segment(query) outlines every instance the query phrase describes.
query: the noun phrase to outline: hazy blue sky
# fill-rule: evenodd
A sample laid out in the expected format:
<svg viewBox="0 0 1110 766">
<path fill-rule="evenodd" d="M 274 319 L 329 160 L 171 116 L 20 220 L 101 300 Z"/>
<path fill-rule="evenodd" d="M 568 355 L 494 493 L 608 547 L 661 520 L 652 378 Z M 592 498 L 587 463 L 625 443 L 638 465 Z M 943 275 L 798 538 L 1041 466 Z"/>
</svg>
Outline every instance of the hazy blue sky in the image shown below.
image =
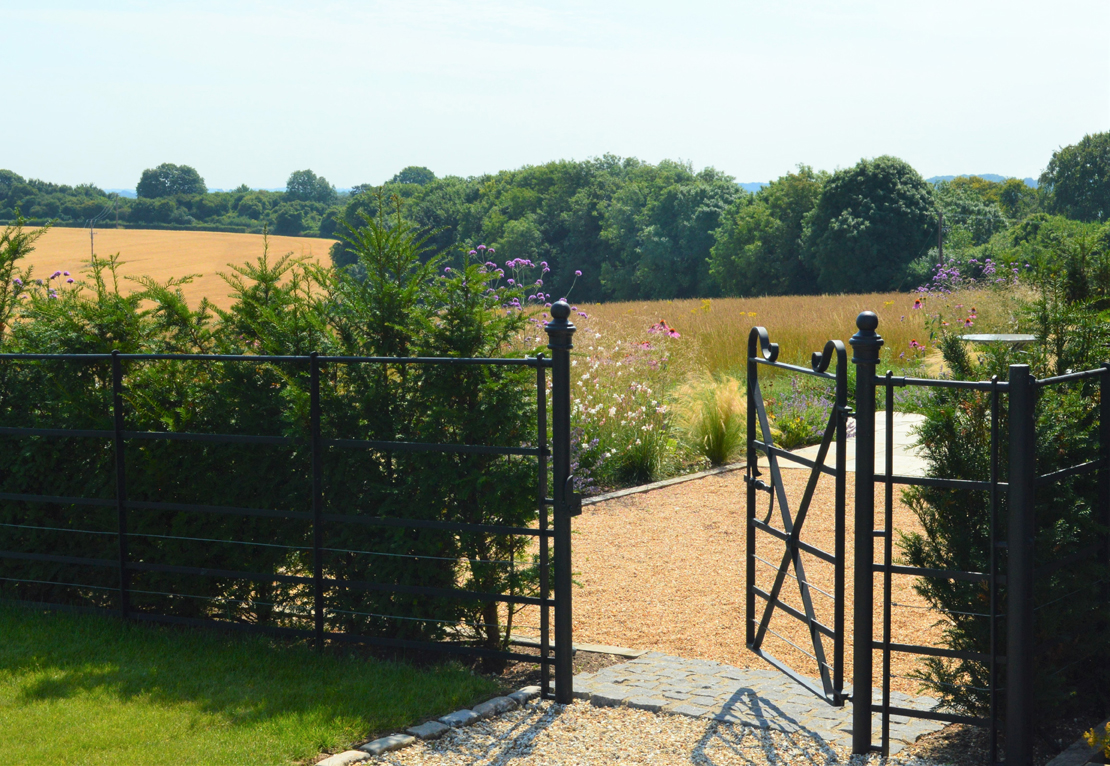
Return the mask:
<svg viewBox="0 0 1110 766">
<path fill-rule="evenodd" d="M 212 187 L 282 187 L 291 170 L 311 168 L 339 186 L 381 182 L 406 165 L 426 165 L 439 174 L 473 175 L 561 158 L 583 159 L 609 152 L 654 162 L 670 157 L 719 168 L 742 181 L 769 180 L 802 163 L 829 170 L 880 154 L 900 155 L 926 176 L 970 171 L 1036 177 L 1056 148 L 1110 127 L 1110 0 L 831 1 L 531 2 L 512 0 L 373 2 L 202 1 L 129 2 L 0 0 L 5 30 L 0 62 L 9 89 L 0 130 L 0 167 L 51 181 L 133 189 L 142 170 L 165 161 L 193 165 Z"/>
</svg>

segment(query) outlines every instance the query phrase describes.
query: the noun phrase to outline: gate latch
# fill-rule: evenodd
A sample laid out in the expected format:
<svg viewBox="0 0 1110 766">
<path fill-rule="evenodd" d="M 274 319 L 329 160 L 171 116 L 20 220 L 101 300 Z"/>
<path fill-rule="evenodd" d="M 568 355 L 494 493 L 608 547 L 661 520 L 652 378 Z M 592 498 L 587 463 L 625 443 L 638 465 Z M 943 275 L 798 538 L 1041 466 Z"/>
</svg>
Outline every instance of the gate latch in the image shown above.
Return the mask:
<svg viewBox="0 0 1110 766">
<path fill-rule="evenodd" d="M 567 479 L 564 488 L 564 502 L 570 517 L 578 516 L 582 514 L 582 496 L 574 492 L 574 478 L 571 474 Z"/>
</svg>

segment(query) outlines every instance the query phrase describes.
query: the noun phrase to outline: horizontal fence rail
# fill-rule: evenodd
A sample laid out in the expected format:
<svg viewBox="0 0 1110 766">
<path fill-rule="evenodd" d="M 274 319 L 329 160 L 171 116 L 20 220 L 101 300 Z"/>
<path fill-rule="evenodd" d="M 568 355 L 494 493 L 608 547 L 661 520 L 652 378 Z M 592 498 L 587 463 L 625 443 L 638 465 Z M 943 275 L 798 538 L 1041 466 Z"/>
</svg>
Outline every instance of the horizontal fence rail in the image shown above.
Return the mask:
<svg viewBox="0 0 1110 766">
<path fill-rule="evenodd" d="M 574 326 L 556 303 L 548 329 L 552 358 L 462 358 L 176 354 L 0 354 L 0 365 L 57 362 L 65 364 L 111 363 L 110 428 L 0 427 L 0 436 L 16 439 L 78 439 L 110 441 L 113 449 L 114 497 L 95 497 L 45 492 L 0 492 L 0 501 L 27 507 L 26 522 L 0 524 L 5 529 L 46 540 L 40 536 L 66 534 L 116 541 L 118 556 L 78 556 L 0 545 L 0 561 L 57 565 L 58 576 L 52 579 L 0 576 L 0 583 L 54 586 L 76 592 L 116 593 L 116 605 L 36 602 L 36 606 L 86 612 L 117 613 L 128 619 L 271 634 L 324 642 L 358 643 L 390 649 L 425 651 L 540 664 L 543 696 L 571 702 L 570 517 L 578 499 L 569 486 L 569 354 Z M 535 369 L 535 445 L 506 446 L 330 437 L 321 431 L 321 366 L 322 365 L 411 365 Z M 535 526 L 466 520 L 335 513 L 326 497 L 325 456 L 335 451 L 365 450 L 374 455 L 432 454 L 535 461 Z M 309 372 L 309 430 L 304 435 L 279 435 L 133 430 L 126 425 L 124 365 L 145 362 L 202 362 L 298 365 Z M 304 510 L 147 500 L 129 497 L 128 471 L 138 470 L 128 456 L 128 445 L 159 442 L 272 447 L 298 450 L 309 462 L 310 501 Z M 359 557 L 452 569 L 461 563 L 457 558 L 329 543 L 329 536 L 347 527 L 408 535 L 436 533 L 535 540 L 538 576 L 535 594 L 486 590 L 459 582 L 454 587 L 335 575 L 329 562 L 330 557 Z M 331 626 L 338 616 L 442 625 L 446 631 L 466 626 L 453 619 L 436 619 L 419 609 L 410 616 L 374 611 L 349 611 L 329 605 L 333 593 L 373 592 L 396 598 L 426 602 L 431 610 L 440 598 L 451 604 L 473 603 L 536 608 L 540 624 L 528 626 L 540 634 L 538 655 L 475 644 L 347 632 Z M 273 539 L 226 539 L 220 535 L 183 535 L 150 526 L 157 514 L 205 514 L 217 525 L 223 518 L 256 518 L 266 522 L 299 524 L 298 545 L 279 544 Z M 199 555 L 216 547 L 276 549 L 310 557 L 309 564 L 266 571 L 205 565 L 202 554 L 195 564 L 159 561 L 153 544 L 194 545 Z M 189 593 L 189 587 L 151 590 L 134 579 L 150 574 L 244 584 L 246 593 L 266 593 L 277 584 L 296 594 L 292 602 L 271 603 L 252 595 L 247 598 Z M 100 529 L 36 523 L 36 507 L 67 506 L 114 510 L 115 522 Z M 135 606 L 134 598 L 205 600 L 214 606 L 204 617 L 176 615 L 165 607 Z M 288 624 L 256 624 L 220 615 L 221 604 L 270 609 Z M 520 561 L 482 557 L 465 561 L 470 568 L 501 567 L 515 572 Z M 100 576 L 83 583 L 63 573 L 74 570 L 116 572 L 114 586 Z M 132 551 L 137 541 L 147 541 L 139 560 Z M 556 417 L 548 421 L 548 395 Z"/>
<path fill-rule="evenodd" d="M 959 381 L 876 374 L 881 337 L 875 332 L 878 318 L 866 311 L 856 323 L 860 330 L 852 340 L 857 368 L 856 457 L 857 483 L 884 486 L 885 521 L 875 529 L 874 497 L 869 492 L 856 493 L 855 689 L 871 688 L 873 672 L 870 649 L 881 652 L 882 698 L 878 705 L 861 695 L 853 698 L 853 752 L 861 754 L 876 750 L 888 755 L 891 715 L 978 726 L 989 730 L 988 764 L 998 764 L 1000 728 L 1005 721 L 1006 766 L 1027 766 L 1032 760 L 1034 666 L 1051 646 L 1034 644 L 1036 613 L 1065 603 L 1090 589 L 1101 586 L 1104 600 L 1110 600 L 1110 573 L 1096 580 L 1079 580 L 1081 586 L 1035 605 L 1034 587 L 1073 566 L 1098 561 L 1105 573 L 1110 543 L 1105 531 L 1110 528 L 1110 365 L 1036 380 L 1025 365 L 1010 365 L 1009 380 Z M 989 479 L 903 476 L 893 473 L 894 390 L 903 386 L 981 392 L 989 397 Z M 895 485 L 988 493 L 987 571 L 925 568 L 894 563 L 893 492 Z M 984 610 L 952 613 L 964 618 L 989 621 L 989 651 L 971 651 L 894 640 L 891 634 L 892 608 L 908 605 L 893 603 L 892 578 L 897 576 L 982 584 L 987 589 Z M 924 711 L 891 704 L 891 655 L 896 653 L 928 658 L 968 661 L 986 666 L 987 687 L 966 687 L 986 694 L 990 709 L 982 717 L 941 710 Z M 1042 473 L 1037 470 L 1037 397 L 1053 387 L 1076 383 L 1099 388 L 1097 457 Z M 1090 502 L 1103 528 L 1098 541 L 1052 556 L 1034 555 L 1037 510 L 1049 498 L 1039 499 L 1036 490 L 1087 477 L 1097 478 L 1097 496 Z M 879 472 L 874 469 L 876 425 L 875 394 L 885 392 L 885 464 Z M 880 640 L 859 640 L 873 635 L 872 586 L 875 575 L 882 577 L 882 627 Z M 871 714 L 881 715 L 881 745 L 871 743 Z M 1090 659 L 1090 654 L 1053 669 L 1048 675 L 1057 675 Z M 881 563 L 874 563 L 873 540 L 882 541 Z M 1002 463 L 1001 447 L 1008 447 L 1008 463 Z M 1002 668 L 1006 671 L 1004 688 L 1000 682 Z M 1007 434 L 1001 433 L 1004 414 Z"/>
</svg>

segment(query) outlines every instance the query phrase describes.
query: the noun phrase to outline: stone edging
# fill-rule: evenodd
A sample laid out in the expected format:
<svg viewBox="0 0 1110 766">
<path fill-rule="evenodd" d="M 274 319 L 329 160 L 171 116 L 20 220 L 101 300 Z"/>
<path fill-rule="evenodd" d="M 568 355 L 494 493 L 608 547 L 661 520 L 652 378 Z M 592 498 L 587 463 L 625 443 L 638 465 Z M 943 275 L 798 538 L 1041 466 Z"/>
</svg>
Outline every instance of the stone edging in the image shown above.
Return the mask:
<svg viewBox="0 0 1110 766">
<path fill-rule="evenodd" d="M 630 495 L 651 491 L 702 478 L 741 469 L 746 466 L 746 462 L 738 462 L 698 472 L 635 487 L 628 488 L 585 498 L 582 499 L 582 505 L 586 506 Z"/>
<path fill-rule="evenodd" d="M 462 709 L 428 722 L 407 728 L 404 733 L 397 733 L 370 741 L 353 749 L 333 755 L 319 762 L 314 766 L 348 766 L 365 761 L 376 755 L 410 746 L 418 740 L 430 740 L 437 739 L 453 728 L 461 728 L 515 709 L 540 696 L 540 686 L 528 686 L 506 696 L 495 697 L 477 705 L 472 709 Z"/>
<path fill-rule="evenodd" d="M 1046 766 L 1085 766 L 1098 754 L 1099 748 L 1089 746 L 1081 736 L 1077 741 L 1049 762 Z M 1110 723 L 1110 719 L 1095 727 L 1095 729 L 1103 729 Z"/>
</svg>

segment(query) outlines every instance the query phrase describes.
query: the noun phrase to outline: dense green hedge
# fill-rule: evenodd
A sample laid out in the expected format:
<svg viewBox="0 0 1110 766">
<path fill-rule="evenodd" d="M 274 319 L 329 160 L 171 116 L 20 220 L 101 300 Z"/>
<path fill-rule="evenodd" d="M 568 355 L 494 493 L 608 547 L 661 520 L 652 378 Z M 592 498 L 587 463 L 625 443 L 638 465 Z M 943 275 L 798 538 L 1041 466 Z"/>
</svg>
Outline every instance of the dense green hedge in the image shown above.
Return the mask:
<svg viewBox="0 0 1110 766">
<path fill-rule="evenodd" d="M 236 301 L 227 312 L 185 305 L 177 283 L 143 282 L 143 291 L 126 296 L 119 291 L 113 261 L 99 261 L 81 282 L 63 274 L 33 281 L 22 279 L 18 259 L 32 247 L 34 236 L 12 226 L 0 238 L 0 283 L 13 286 L 0 301 L 1 351 L 43 353 L 191 353 L 301 355 L 314 351 L 335 355 L 504 357 L 526 322 L 524 313 L 503 306 L 522 297 L 480 263 L 446 272 L 402 220 L 380 213 L 349 234 L 365 279 L 286 256 L 242 265 L 228 279 Z M 303 440 L 294 445 L 128 440 L 126 469 L 129 499 L 305 512 L 312 508 L 308 364 L 288 362 L 127 361 L 123 365 L 127 430 L 288 436 Z M 535 375 L 531 368 L 408 364 L 324 364 L 321 375 L 322 432 L 325 438 L 521 447 L 536 444 Z M 324 459 L 325 513 L 527 526 L 536 516 L 535 461 L 484 454 L 411 453 L 329 447 Z M 524 538 L 334 522 L 325 525 L 325 575 L 338 579 L 495 592 L 524 592 L 534 578 Z M 224 514 L 133 509 L 129 514 L 131 561 L 269 573 L 311 575 L 311 522 Z M 455 634 L 493 648 L 507 642 L 506 616 L 492 603 L 349 588 L 327 593 L 328 629 L 384 636 L 438 640 Z M 7 425 L 110 430 L 110 362 L 53 361 L 0 364 L 0 423 Z M 311 588 L 157 572 L 136 572 L 132 582 L 135 608 L 194 617 L 219 616 L 253 623 L 310 626 Z M 0 491 L 110 499 L 115 496 L 112 439 L 81 437 L 52 438 L 4 436 L 0 453 Z M 6 549 L 115 560 L 117 554 L 115 507 L 5 502 L 0 509 Z M 0 559 L 0 591 L 9 597 L 108 606 L 116 605 L 114 569 Z M 82 583 L 99 589 L 60 588 L 48 582 Z"/>
<path fill-rule="evenodd" d="M 1088 473 L 1037 488 L 1036 497 L 1034 600 L 1034 697 L 1039 728 L 1070 715 L 1102 714 L 1110 700 L 1110 647 L 1105 638 L 1110 626 L 1110 604 L 1106 599 L 1110 571 L 1103 552 L 1051 570 L 1041 568 L 1105 542 L 1108 531 L 1100 521 L 1097 473 Z M 1098 270 L 1046 277 L 1039 285 L 1043 293 L 1023 318 L 1024 327 L 1042 340 L 1022 351 L 995 348 L 973 358 L 955 334 L 941 340 L 946 369 L 959 380 L 1007 379 L 1009 364 L 1028 364 L 1037 378 L 1097 367 L 1110 356 L 1110 336 L 1100 300 L 1074 299 L 1075 280 L 1099 280 Z M 923 568 L 990 572 L 990 492 L 922 486 L 908 489 L 904 495 L 923 529 L 901 537 L 903 562 Z M 987 392 L 935 388 L 923 408 L 927 418 L 919 431 L 930 477 L 990 481 L 991 403 Z M 1036 465 L 1039 476 L 1099 459 L 1099 392 L 1097 379 L 1040 388 L 1036 412 Z M 988 583 L 922 577 L 915 588 L 943 616 L 943 645 L 959 651 L 991 652 Z M 986 662 L 927 658 L 914 674 L 951 709 L 976 715 L 990 715 L 989 670 Z M 999 410 L 999 481 L 1008 481 L 1008 430 L 1006 397 L 1002 395 Z M 1005 654 L 1007 605 L 1004 587 L 999 588 L 997 650 Z M 1006 492 L 1001 490 L 995 535 L 998 541 L 1008 540 Z M 998 574 L 1007 573 L 1006 550 L 998 549 Z M 998 689 L 1005 690 L 1005 665 L 1000 663 Z"/>
</svg>

